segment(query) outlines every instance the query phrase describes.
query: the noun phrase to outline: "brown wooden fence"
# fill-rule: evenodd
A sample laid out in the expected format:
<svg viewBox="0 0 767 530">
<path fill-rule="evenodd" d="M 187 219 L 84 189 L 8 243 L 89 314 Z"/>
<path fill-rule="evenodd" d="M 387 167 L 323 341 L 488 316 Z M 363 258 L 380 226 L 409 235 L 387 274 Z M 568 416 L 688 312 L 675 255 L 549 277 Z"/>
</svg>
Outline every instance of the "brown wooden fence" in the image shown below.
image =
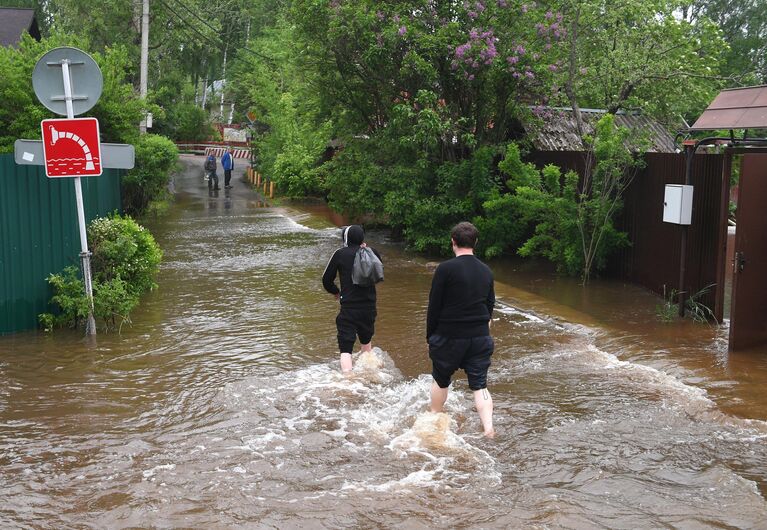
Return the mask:
<svg viewBox="0 0 767 530">
<path fill-rule="evenodd" d="M 612 257 L 606 275 L 637 283 L 659 294 L 675 289 L 679 290 L 679 270 L 682 227 L 662 222 L 665 184 L 683 184 L 685 179 L 685 155 L 673 153 L 647 153 L 645 157 L 647 166 L 636 175 L 625 196 L 624 208 L 617 222 L 618 228 L 628 233 L 632 245 Z M 691 182 L 694 188 L 692 225 L 688 229 L 685 291 L 691 295 L 713 284 L 708 293 L 700 300 L 714 310 L 716 317 L 721 320 L 724 300 L 724 277 L 729 170 L 723 155 L 699 154 L 694 157 Z M 585 163 L 584 154 L 579 152 L 554 152 L 550 153 L 536 153 L 531 159 L 539 166 L 553 162 L 564 169 L 573 169 L 582 173 Z"/>
<path fill-rule="evenodd" d="M 617 255 L 610 269 L 612 274 L 640 284 L 658 293 L 674 288 L 678 289 L 682 226 L 662 222 L 665 184 L 685 184 L 685 156 L 681 154 L 651 153 L 646 155 L 647 167 L 634 179 L 625 196 L 625 206 L 618 227 L 628 232 L 632 245 Z M 721 216 L 722 195 L 729 189 L 723 185 L 723 155 L 699 154 L 694 157 L 690 182 L 694 187 L 692 223 L 689 227 L 686 254 L 686 281 L 683 289 L 690 295 L 711 285 L 709 292 L 699 300 L 716 311 L 718 320 L 722 317 L 724 288 L 719 277 L 726 246 L 726 219 Z"/>
</svg>

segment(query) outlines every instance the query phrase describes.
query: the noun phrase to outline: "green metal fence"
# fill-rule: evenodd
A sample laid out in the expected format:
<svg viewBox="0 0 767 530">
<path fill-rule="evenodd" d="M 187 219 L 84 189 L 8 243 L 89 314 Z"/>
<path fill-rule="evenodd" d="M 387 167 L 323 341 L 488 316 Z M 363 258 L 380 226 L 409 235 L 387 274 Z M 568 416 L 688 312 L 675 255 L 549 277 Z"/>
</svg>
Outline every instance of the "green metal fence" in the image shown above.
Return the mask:
<svg viewBox="0 0 767 530">
<path fill-rule="evenodd" d="M 58 272 L 68 265 L 79 265 L 80 246 L 73 178 L 47 179 L 43 166 L 24 166 L 16 165 L 12 154 L 0 154 L 0 334 L 36 328 L 38 313 L 49 311 L 48 302 L 52 294 L 46 280 L 48 274 Z M 86 221 L 121 209 L 120 182 L 121 170 L 106 170 L 100 177 L 82 177 L 82 182 Z"/>
</svg>

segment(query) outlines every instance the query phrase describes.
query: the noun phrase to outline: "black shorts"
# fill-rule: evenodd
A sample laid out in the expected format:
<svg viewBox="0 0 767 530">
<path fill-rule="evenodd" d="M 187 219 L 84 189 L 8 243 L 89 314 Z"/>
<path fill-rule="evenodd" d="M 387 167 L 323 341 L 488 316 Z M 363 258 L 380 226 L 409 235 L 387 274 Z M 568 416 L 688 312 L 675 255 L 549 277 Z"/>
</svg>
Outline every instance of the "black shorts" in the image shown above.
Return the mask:
<svg viewBox="0 0 767 530">
<path fill-rule="evenodd" d="M 351 353 L 353 349 L 356 338 L 359 337 L 360 343 L 365 344 L 370 342 L 374 334 L 374 326 L 377 313 L 375 309 L 346 308 L 342 306 L 340 311 L 336 319 L 338 344 L 341 353 Z"/>
<path fill-rule="evenodd" d="M 450 384 L 452 375 L 460 368 L 466 372 L 469 384 L 470 390 L 480 390 L 487 387 L 487 373 L 491 363 L 491 357 L 494 350 L 494 342 L 491 336 L 482 336 L 466 338 L 456 337 L 449 337 L 433 334 L 429 339 L 429 355 L 432 361 L 433 370 L 432 374 L 434 379 L 440 388 L 447 388 Z"/>
</svg>

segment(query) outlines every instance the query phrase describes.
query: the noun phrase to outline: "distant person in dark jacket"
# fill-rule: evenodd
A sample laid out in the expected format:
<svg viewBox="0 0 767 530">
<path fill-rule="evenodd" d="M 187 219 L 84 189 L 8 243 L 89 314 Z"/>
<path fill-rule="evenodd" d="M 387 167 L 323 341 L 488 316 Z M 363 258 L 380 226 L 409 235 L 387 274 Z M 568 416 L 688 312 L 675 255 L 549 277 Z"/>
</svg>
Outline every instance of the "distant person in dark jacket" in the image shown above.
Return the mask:
<svg viewBox="0 0 767 530">
<path fill-rule="evenodd" d="M 225 189 L 229 189 L 232 187 L 230 184 L 233 167 L 233 150 L 230 146 L 224 154 L 221 159 L 222 167 L 224 171 L 225 181 Z"/>
<path fill-rule="evenodd" d="M 495 435 L 492 418 L 493 402 L 487 387 L 487 375 L 494 349 L 494 343 L 489 330 L 495 299 L 492 271 L 473 254 L 478 237 L 478 231 L 471 223 L 461 222 L 451 230 L 452 247 L 455 257 L 440 264 L 435 271 L 429 296 L 426 334 L 432 366 L 433 381 L 430 393 L 430 410 L 435 413 L 443 411 L 452 377 L 459 368 L 466 372 L 470 388 L 474 394 L 475 404 L 486 436 L 491 437 Z"/>
<path fill-rule="evenodd" d="M 343 246 L 334 252 L 329 261 L 322 276 L 323 287 L 340 302 L 340 310 L 336 319 L 337 333 L 342 373 L 351 372 L 353 365 L 351 353 L 358 337 L 363 351 L 370 351 L 376 316 L 376 285 L 364 286 L 355 285 L 352 280 L 352 272 L 355 256 L 360 246 L 364 245 L 364 229 L 358 225 L 353 225 L 343 229 Z M 336 276 L 340 277 L 340 290 L 335 282 Z M 371 248 L 377 257 L 381 259 L 379 252 Z"/>
<path fill-rule="evenodd" d="M 206 171 L 208 178 L 208 186 L 209 190 L 219 190 L 218 181 L 218 177 L 216 171 L 216 160 L 214 155 L 209 155 L 206 160 L 204 164 L 204 170 Z"/>
</svg>

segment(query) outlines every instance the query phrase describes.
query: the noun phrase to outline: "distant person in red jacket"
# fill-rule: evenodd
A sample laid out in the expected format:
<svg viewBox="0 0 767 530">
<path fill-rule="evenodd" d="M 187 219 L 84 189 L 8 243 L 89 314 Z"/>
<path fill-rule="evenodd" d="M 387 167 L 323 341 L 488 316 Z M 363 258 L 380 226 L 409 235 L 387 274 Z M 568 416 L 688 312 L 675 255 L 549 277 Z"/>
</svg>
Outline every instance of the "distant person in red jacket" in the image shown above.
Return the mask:
<svg viewBox="0 0 767 530">
<path fill-rule="evenodd" d="M 492 438 L 495 434 L 492 417 L 493 401 L 487 387 L 487 375 L 494 349 L 494 343 L 489 331 L 495 299 L 493 275 L 489 267 L 476 258 L 473 251 L 478 239 L 478 232 L 475 226 L 467 222 L 461 222 L 451 230 L 452 247 L 455 257 L 440 264 L 435 271 L 429 296 L 426 334 L 432 366 L 433 381 L 430 393 L 430 410 L 435 413 L 442 412 L 448 396 L 448 389 L 453 375 L 459 368 L 465 370 L 485 435 Z"/>
</svg>

